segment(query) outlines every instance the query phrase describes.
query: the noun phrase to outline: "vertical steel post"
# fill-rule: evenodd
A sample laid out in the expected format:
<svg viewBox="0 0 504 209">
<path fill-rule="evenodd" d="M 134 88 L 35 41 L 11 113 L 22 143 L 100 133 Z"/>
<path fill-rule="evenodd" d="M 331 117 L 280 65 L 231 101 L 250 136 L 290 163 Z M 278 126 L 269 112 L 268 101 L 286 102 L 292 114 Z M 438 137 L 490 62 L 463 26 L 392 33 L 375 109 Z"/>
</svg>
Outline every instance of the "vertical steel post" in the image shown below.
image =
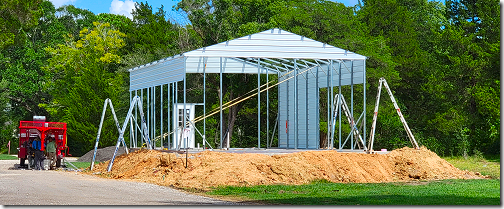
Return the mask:
<svg viewBox="0 0 504 209">
<path fill-rule="evenodd" d="M 291 113 L 290 102 L 290 96 L 289 98 L 290 90 L 290 75 L 286 75 L 289 77 L 284 79 L 288 79 L 286 82 L 286 92 L 287 96 L 286 103 L 287 112 L 286 119 L 287 117 L 286 124 L 286 132 L 287 144 L 287 148 L 290 148 L 289 139 L 290 141 L 289 132 L 292 130 L 289 130 L 289 124 L 292 124 L 292 120 L 290 123 L 289 121 Z"/>
<path fill-rule="evenodd" d="M 353 100 L 353 96 L 354 91 L 353 84 L 353 76 L 354 78 L 353 71 L 353 59 L 351 62 L 351 128 L 350 132 L 351 136 L 351 150 L 354 150 L 354 140 L 353 142 L 354 136 L 354 130 L 353 132 L 354 126 L 354 117 Z"/>
<path fill-rule="evenodd" d="M 333 60 L 331 60 L 329 69 L 331 70 L 329 74 L 331 75 L 331 96 L 329 96 L 331 107 L 331 113 L 329 117 L 333 117 L 332 116 L 334 112 L 334 91 L 334 85 Z M 335 148 L 334 147 L 334 139 L 332 136 L 328 141 L 332 144 L 328 147 L 331 149 Z M 331 123 L 330 125 L 331 129 L 333 125 L 332 122 L 332 118 L 330 118 L 330 121 L 327 121 L 327 124 Z M 327 134 L 329 134 L 329 129 L 327 129 Z M 330 134 L 333 135 L 335 134 Z M 327 108 L 329 108 L 328 106 Z"/>
<path fill-rule="evenodd" d="M 267 139 L 266 148 L 269 148 L 269 116 L 269 70 L 267 70 L 266 77 L 267 86 L 266 87 L 267 89 L 266 94 L 266 103 L 267 101 L 266 109 L 267 107 L 266 118 L 267 128 L 266 133 Z"/>
<path fill-rule="evenodd" d="M 184 102 L 183 119 L 183 130 L 182 128 L 183 133 L 185 132 L 186 124 L 186 112 L 187 114 L 186 107 L 186 77 L 187 73 L 185 72 L 184 71 L 183 84 L 183 98 Z M 186 154 L 187 156 L 188 143 L 188 139 L 187 141 L 188 136 L 184 137 L 186 138 L 185 142 Z M 184 64 L 187 58 L 187 57 L 184 58 Z M 187 160 L 186 158 L 186 162 L 187 164 Z M 184 65 L 185 67 L 185 64 Z"/>
<path fill-rule="evenodd" d="M 223 125 L 222 106 L 222 100 L 223 102 L 222 96 L 223 98 L 222 89 L 222 57 L 220 57 L 220 89 L 219 93 L 220 91 L 220 148 L 223 149 L 222 143 L 223 139 L 223 133 L 222 135 Z"/>
<path fill-rule="evenodd" d="M 135 125 L 134 131 L 135 130 L 134 134 L 135 136 L 134 145 L 135 149 L 137 146 L 138 138 L 137 129 Z M 135 105 L 135 121 L 139 121 L 138 120 L 137 114 L 138 112 L 138 105 Z M 135 90 L 135 97 L 139 96 L 137 95 L 137 90 Z M 135 122 L 137 123 L 139 122 Z"/>
<path fill-rule="evenodd" d="M 258 78 L 257 82 L 258 86 L 258 149 L 260 149 L 260 128 L 261 130 L 260 123 L 260 58 L 258 58 Z"/>
<path fill-rule="evenodd" d="M 155 91 L 156 87 L 155 85 L 152 89 L 152 100 L 153 98 L 152 106 L 153 104 L 152 110 L 153 128 L 153 133 L 152 137 L 153 141 L 153 145 L 152 145 L 155 150 L 156 146 L 156 142 L 155 138 L 156 130 L 156 100 Z"/>
<path fill-rule="evenodd" d="M 366 111 L 367 113 L 366 106 L 366 65 L 364 60 L 363 62 L 363 107 L 364 111 L 363 116 L 363 134 L 364 146 L 366 143 Z"/>
<path fill-rule="evenodd" d="M 206 145 L 205 146 L 206 140 L 206 58 L 207 60 L 206 56 L 204 60 L 205 60 L 203 72 L 203 79 L 204 77 L 203 84 L 203 118 L 204 116 L 203 123 L 203 150 L 205 149 Z"/>
<path fill-rule="evenodd" d="M 161 146 L 162 150 L 164 148 L 163 139 L 164 139 L 163 126 L 163 89 L 164 85 L 161 85 L 160 92 L 160 113 L 161 117 L 160 118 L 160 128 Z"/>
<path fill-rule="evenodd" d="M 342 149 L 341 136 L 341 116 L 342 114 L 341 109 L 341 105 L 338 105 L 339 119 L 339 149 Z M 340 98 L 342 95 L 342 91 L 341 93 L 342 88 L 341 81 L 341 60 L 339 63 L 339 92 Z"/>
<path fill-rule="evenodd" d="M 141 102 L 143 107 L 143 100 L 144 102 L 143 97 L 143 90 L 145 89 L 141 89 Z M 140 129 L 140 133 L 142 136 L 143 138 L 144 134 L 144 129 L 142 125 L 141 126 L 142 128 Z M 142 145 L 142 140 L 140 140 L 140 148 Z M 141 111 L 143 111 L 142 109 Z"/>
<path fill-rule="evenodd" d="M 132 138 L 135 136 L 131 135 L 132 131 L 133 133 L 133 128 L 134 128 L 131 123 L 130 128 L 130 135 L 129 137 L 130 149 L 132 146 L 132 140 L 133 142 Z M 132 91 L 130 91 L 129 94 L 129 103 L 131 107 L 132 101 Z"/>
<path fill-rule="evenodd" d="M 317 65 L 316 78 L 316 99 L 317 97 L 316 104 L 316 112 L 317 118 L 316 122 L 317 126 L 316 133 L 316 145 L 317 149 L 320 149 L 320 98 L 319 79 L 319 70 L 320 64 L 318 67 Z"/>
<path fill-rule="evenodd" d="M 171 108 L 173 105 L 171 104 L 170 91 L 172 91 L 171 88 L 171 84 L 170 82 L 167 86 L 167 133 L 170 133 L 171 129 L 171 121 L 172 119 L 171 114 Z M 167 137 L 167 144 L 168 149 L 171 149 L 170 144 L 170 134 L 168 134 Z"/>
<path fill-rule="evenodd" d="M 150 121 L 151 117 L 150 118 L 151 113 L 150 102 L 150 92 L 151 88 L 149 86 L 146 90 L 147 94 L 147 125 L 148 129 L 147 131 L 150 137 L 151 135 L 152 137 L 151 130 L 151 125 Z"/>
<path fill-rule="evenodd" d="M 309 81 L 308 83 L 309 76 L 308 72 L 306 72 L 306 76 L 305 85 L 306 83 L 305 90 L 305 110 L 306 108 L 305 117 L 306 117 L 305 120 L 306 124 L 305 124 L 306 142 L 306 149 L 310 148 L 309 147 L 309 142 L 308 137 L 309 133 L 308 124 L 308 115 L 309 110 L 308 101 L 308 89 Z"/>
<path fill-rule="evenodd" d="M 298 74 L 297 63 L 297 59 L 294 59 L 294 99 L 295 104 L 294 107 L 294 114 L 295 118 L 294 125 L 294 137 L 295 149 L 298 149 L 298 107 L 298 77 L 297 72 Z"/>
<path fill-rule="evenodd" d="M 277 114 L 278 112 L 276 122 L 277 123 L 274 128 L 277 128 L 276 125 L 280 126 L 281 123 L 279 123 L 278 122 L 280 118 L 280 109 L 278 103 L 277 104 Z M 277 139 L 278 137 L 278 145 L 277 145 L 279 148 L 280 144 L 280 139 L 279 141 L 280 135 L 280 127 L 278 127 L 278 134 Z M 280 79 L 280 75 L 278 71 L 277 72 L 277 83 L 280 82 L 279 77 Z M 278 95 L 281 93 L 278 91 L 279 87 L 277 84 L 277 102 L 279 97 Z M 273 141 L 273 137 L 275 130 L 273 132 L 272 139 Z M 272 144 L 271 142 L 270 144 Z"/>
<path fill-rule="evenodd" d="M 175 136 L 172 138 L 174 138 L 173 143 L 177 151 L 180 147 L 178 146 L 179 144 L 180 137 L 178 133 L 179 129 L 178 118 L 179 111 L 178 110 L 178 81 L 174 83 L 175 84 L 174 97 L 175 98 L 174 103 L 174 107 L 175 115 L 174 113 L 175 123 Z"/>
<path fill-rule="evenodd" d="M 327 72 L 328 74 L 326 75 L 327 79 L 327 84 L 326 82 L 327 90 L 327 109 L 326 107 L 327 115 L 327 135 L 326 133 L 327 147 L 329 149 L 331 149 L 330 144 L 330 136 L 329 132 L 330 128 L 330 114 L 331 116 L 330 109 L 330 72 L 330 64 L 328 64 L 327 68 Z"/>
</svg>

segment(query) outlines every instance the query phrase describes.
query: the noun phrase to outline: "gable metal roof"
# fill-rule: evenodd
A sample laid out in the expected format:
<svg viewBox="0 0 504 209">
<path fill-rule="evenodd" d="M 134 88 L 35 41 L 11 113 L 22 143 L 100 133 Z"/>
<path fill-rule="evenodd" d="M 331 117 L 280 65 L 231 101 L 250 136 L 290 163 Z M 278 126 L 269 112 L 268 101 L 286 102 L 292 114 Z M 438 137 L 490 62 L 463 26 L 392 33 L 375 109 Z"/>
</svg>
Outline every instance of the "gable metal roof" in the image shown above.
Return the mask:
<svg viewBox="0 0 504 209">
<path fill-rule="evenodd" d="M 279 58 L 302 59 L 343 59 L 364 60 L 364 56 L 304 37 L 287 31 L 275 28 L 275 29 L 268 30 L 221 43 L 184 53 L 184 56 L 191 57 L 235 57 L 268 58 Z"/>
<path fill-rule="evenodd" d="M 354 60 L 361 64 L 353 65 L 353 71 L 354 77 L 365 77 L 365 61 L 366 57 L 355 53 L 320 42 L 283 30 L 275 28 L 254 34 L 202 48 L 171 57 L 160 60 L 130 69 L 130 91 L 171 83 L 183 80 L 185 73 L 209 73 L 218 73 L 222 70 L 223 73 L 248 73 L 246 74 L 267 73 L 275 74 L 278 72 L 283 72 L 293 70 L 295 66 L 301 70 L 308 67 L 327 65 L 330 59 L 341 63 L 348 63 Z M 354 82 L 355 85 L 363 82 Z"/>
</svg>

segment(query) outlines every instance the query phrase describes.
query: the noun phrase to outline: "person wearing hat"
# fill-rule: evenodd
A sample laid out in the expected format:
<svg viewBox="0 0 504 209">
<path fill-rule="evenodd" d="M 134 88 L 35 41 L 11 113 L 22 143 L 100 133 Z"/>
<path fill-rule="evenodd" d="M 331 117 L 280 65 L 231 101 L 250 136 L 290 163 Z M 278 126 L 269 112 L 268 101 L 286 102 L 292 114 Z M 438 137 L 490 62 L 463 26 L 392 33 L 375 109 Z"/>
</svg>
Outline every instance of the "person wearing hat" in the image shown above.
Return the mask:
<svg viewBox="0 0 504 209">
<path fill-rule="evenodd" d="M 50 169 L 53 169 L 54 165 L 55 165 L 57 160 L 56 157 L 56 148 L 55 139 L 53 137 L 49 137 L 49 142 L 47 143 L 46 148 L 47 156 L 50 162 Z"/>
</svg>

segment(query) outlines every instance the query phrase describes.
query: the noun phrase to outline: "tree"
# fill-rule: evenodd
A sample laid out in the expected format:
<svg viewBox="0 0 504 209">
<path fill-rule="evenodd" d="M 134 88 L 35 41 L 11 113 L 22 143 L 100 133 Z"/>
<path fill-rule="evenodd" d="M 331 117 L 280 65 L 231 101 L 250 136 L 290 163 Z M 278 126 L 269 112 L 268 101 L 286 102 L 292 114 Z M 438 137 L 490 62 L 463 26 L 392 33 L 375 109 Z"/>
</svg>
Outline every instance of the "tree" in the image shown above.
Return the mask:
<svg viewBox="0 0 504 209">
<path fill-rule="evenodd" d="M 491 154 L 499 153 L 499 139 L 500 115 L 499 99 L 500 91 L 500 62 L 498 58 L 500 54 L 499 26 L 499 5 L 497 1 L 488 2 L 474 1 L 447 1 L 446 20 L 443 30 L 438 32 L 432 54 L 436 55 L 438 67 L 428 78 L 428 84 L 432 88 L 425 88 L 434 96 L 432 97 L 439 105 L 434 117 L 429 120 L 429 130 L 433 130 L 441 135 L 442 143 L 448 145 L 444 152 L 449 155 L 458 155 L 469 154 L 476 150 Z M 465 143 L 452 139 L 463 139 Z"/>
<path fill-rule="evenodd" d="M 94 22 L 94 28 L 81 30 L 78 41 L 73 41 L 73 37 L 69 34 L 66 44 L 59 44 L 56 48 L 49 47 L 45 49 L 52 55 L 44 69 L 48 73 L 46 87 L 53 97 L 52 101 L 44 107 L 52 116 L 67 124 L 69 141 L 69 145 L 77 154 L 82 154 L 92 149 L 100 121 L 103 103 L 106 98 L 110 98 L 114 103 L 115 111 L 124 112 L 129 103 L 126 85 L 128 76 L 122 71 L 118 71 L 118 65 L 121 61 L 121 57 L 117 53 L 125 44 L 123 39 L 125 35 L 119 31 L 110 29 L 110 24 Z M 113 145 L 118 136 L 116 131 L 102 132 L 101 145 Z M 103 130 L 116 130 L 115 124 L 109 118 L 104 125 Z"/>
<path fill-rule="evenodd" d="M 12 44 L 17 43 L 22 43 L 26 35 L 24 32 L 31 27 L 37 24 L 37 19 L 41 16 L 42 12 L 40 5 L 42 2 L 42 0 L 28 0 L 24 1 L 14 0 L 4 0 L 0 5 L 0 49 L 4 48 Z"/>
<path fill-rule="evenodd" d="M 152 7 L 146 3 L 135 3 L 135 9 L 132 13 L 133 17 L 133 21 L 136 26 L 135 30 L 129 31 L 128 34 L 127 43 L 133 47 L 132 50 L 156 55 L 155 59 L 159 59 L 179 53 L 177 42 L 178 34 L 177 26 L 166 20 L 166 13 L 162 5 L 156 12 L 153 12 Z"/>
<path fill-rule="evenodd" d="M 93 22 L 97 21 L 95 14 L 88 10 L 77 8 L 72 5 L 64 5 L 64 6 L 57 8 L 56 11 L 59 15 L 58 20 L 63 24 L 66 29 L 73 37 L 78 38 L 81 30 L 87 27 L 93 27 Z"/>
</svg>

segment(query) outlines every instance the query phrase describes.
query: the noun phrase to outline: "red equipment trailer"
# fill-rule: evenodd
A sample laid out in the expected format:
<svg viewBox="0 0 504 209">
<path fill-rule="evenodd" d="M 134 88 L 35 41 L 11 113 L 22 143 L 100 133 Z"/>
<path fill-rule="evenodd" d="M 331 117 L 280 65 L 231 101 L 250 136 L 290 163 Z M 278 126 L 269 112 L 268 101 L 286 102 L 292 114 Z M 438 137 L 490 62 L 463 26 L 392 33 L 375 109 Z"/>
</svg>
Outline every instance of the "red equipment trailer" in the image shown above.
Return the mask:
<svg viewBox="0 0 504 209">
<path fill-rule="evenodd" d="M 56 147 L 56 152 L 57 158 L 56 167 L 60 167 L 62 159 L 68 154 L 67 139 L 67 124 L 59 122 L 45 122 L 45 116 L 34 116 L 32 121 L 20 121 L 19 130 L 19 147 L 18 158 L 20 158 L 20 166 L 25 166 L 25 161 L 27 158 L 28 149 L 28 145 L 30 137 L 40 137 L 42 146 L 42 151 L 46 150 L 45 149 L 45 142 L 46 136 L 50 136 L 55 139 Z"/>
</svg>

